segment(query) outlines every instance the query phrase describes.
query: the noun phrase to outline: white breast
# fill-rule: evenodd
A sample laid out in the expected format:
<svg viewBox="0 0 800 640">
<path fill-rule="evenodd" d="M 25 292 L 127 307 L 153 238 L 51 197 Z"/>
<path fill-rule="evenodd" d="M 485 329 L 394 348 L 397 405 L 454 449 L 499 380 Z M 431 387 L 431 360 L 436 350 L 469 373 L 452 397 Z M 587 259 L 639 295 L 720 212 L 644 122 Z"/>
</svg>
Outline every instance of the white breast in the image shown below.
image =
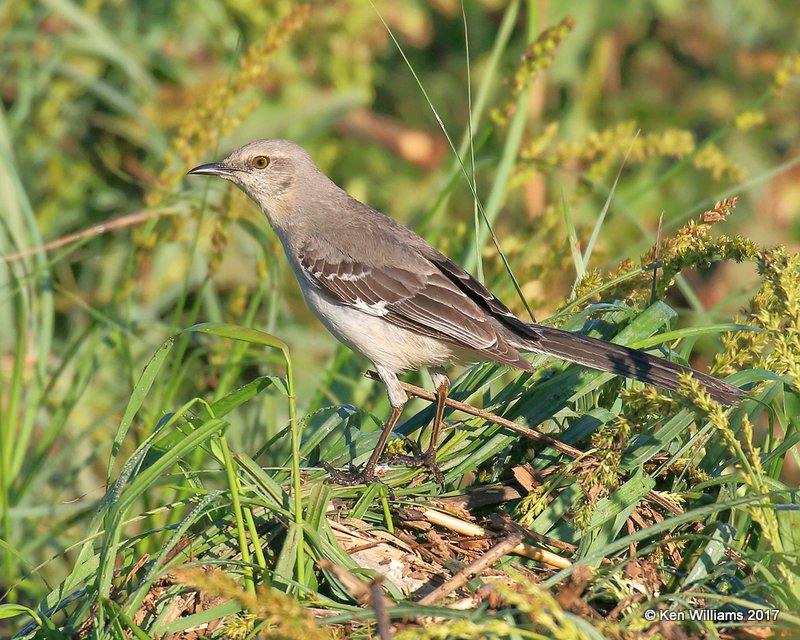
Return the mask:
<svg viewBox="0 0 800 640">
<path fill-rule="evenodd" d="M 454 347 L 446 342 L 418 334 L 392 324 L 381 317 L 386 311 L 375 306 L 351 307 L 333 302 L 301 276 L 299 279 L 307 304 L 323 324 L 337 339 L 375 364 L 396 372 L 446 364 L 455 358 Z"/>
</svg>

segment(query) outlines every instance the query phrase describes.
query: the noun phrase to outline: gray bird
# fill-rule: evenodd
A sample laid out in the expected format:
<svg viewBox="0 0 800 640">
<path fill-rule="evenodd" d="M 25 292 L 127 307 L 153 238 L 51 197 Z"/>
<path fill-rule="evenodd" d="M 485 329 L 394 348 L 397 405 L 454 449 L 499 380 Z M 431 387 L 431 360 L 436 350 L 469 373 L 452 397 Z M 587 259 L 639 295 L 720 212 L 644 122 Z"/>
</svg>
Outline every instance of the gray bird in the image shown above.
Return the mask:
<svg viewBox="0 0 800 640">
<path fill-rule="evenodd" d="M 352 197 L 319 171 L 309 154 L 299 145 L 282 139 L 263 139 L 245 145 L 220 162 L 200 165 L 188 173 L 219 176 L 234 183 L 261 207 L 281 241 L 309 308 L 337 339 L 372 362 L 387 389 L 392 411 L 375 449 L 362 471 L 332 473 L 334 481 L 349 483 L 375 480 L 375 466 L 407 400 L 397 374 L 427 367 L 436 390 L 437 402 L 429 449 L 420 457 L 402 461 L 427 466 L 441 479 L 434 461 L 449 382 L 444 364 L 493 360 L 527 371 L 534 369 L 522 352 L 544 354 L 672 390 L 679 388 L 678 374 L 691 372 L 715 400 L 729 407 L 738 403 L 742 392 L 738 388 L 703 373 L 633 349 L 570 332 L 521 321 L 481 283 L 409 229 Z"/>
</svg>

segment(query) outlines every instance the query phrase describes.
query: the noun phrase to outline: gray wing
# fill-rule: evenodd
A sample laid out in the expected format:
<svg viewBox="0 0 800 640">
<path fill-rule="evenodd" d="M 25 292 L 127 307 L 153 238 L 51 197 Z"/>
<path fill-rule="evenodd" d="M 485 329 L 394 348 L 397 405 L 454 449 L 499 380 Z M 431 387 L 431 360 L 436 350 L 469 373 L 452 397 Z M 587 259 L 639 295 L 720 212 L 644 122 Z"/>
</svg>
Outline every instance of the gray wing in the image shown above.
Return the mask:
<svg viewBox="0 0 800 640">
<path fill-rule="evenodd" d="M 300 267 L 311 283 L 337 302 L 383 318 L 392 324 L 482 353 L 488 358 L 527 369 L 531 366 L 505 338 L 494 319 L 434 264 L 411 246 L 401 263 L 375 260 L 369 265 L 348 255 L 331 250 L 329 246 L 322 247 L 316 240 L 310 238 L 301 247 L 298 255 Z"/>
<path fill-rule="evenodd" d="M 536 340 L 538 336 L 535 325 L 521 321 L 488 289 L 470 274 L 446 256 L 432 249 L 431 255 L 427 256 L 429 260 L 439 268 L 443 274 L 474 302 L 497 320 L 515 333 L 519 333 L 528 340 Z"/>
</svg>

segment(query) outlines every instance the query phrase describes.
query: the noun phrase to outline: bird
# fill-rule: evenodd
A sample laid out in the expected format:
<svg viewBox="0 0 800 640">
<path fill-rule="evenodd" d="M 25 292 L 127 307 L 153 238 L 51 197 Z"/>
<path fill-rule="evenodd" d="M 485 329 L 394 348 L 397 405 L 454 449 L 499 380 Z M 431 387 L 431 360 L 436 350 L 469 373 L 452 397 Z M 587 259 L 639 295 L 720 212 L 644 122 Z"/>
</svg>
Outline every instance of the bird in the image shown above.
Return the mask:
<svg viewBox="0 0 800 640">
<path fill-rule="evenodd" d="M 353 485 L 377 480 L 376 466 L 408 399 L 398 376 L 404 372 L 427 368 L 436 391 L 436 406 L 429 447 L 421 455 L 399 457 L 404 464 L 428 467 L 438 479 L 442 477 L 435 460 L 449 384 L 446 366 L 490 360 L 529 372 L 534 368 L 524 353 L 543 354 L 674 391 L 680 387 L 679 374 L 690 372 L 716 401 L 727 407 L 738 405 L 743 393 L 739 388 L 704 373 L 637 350 L 573 332 L 520 320 L 483 284 L 409 228 L 351 196 L 319 170 L 308 151 L 292 141 L 267 137 L 242 146 L 220 161 L 196 166 L 188 174 L 220 177 L 235 184 L 261 208 L 282 245 L 309 308 L 334 337 L 373 364 L 387 392 L 392 410 L 374 449 L 364 467 L 343 472 L 324 464 L 334 482 Z"/>
</svg>

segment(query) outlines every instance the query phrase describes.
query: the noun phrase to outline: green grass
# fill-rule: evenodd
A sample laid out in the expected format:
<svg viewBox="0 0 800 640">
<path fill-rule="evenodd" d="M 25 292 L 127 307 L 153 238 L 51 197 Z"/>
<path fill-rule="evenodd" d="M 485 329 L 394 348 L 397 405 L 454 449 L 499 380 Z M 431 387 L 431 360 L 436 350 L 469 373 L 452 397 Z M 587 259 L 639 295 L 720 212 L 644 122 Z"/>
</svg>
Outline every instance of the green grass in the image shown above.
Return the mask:
<svg viewBox="0 0 800 640">
<path fill-rule="evenodd" d="M 685 3 L 677 14 L 661 7 L 612 8 L 605 3 L 467 3 L 453 12 L 413 3 L 314 3 L 306 14 L 292 3 L 236 6 L 206 2 L 198 9 L 49 0 L 0 8 L 0 31 L 8 45 L 0 59 L 0 257 L 0 399 L 0 636 L 47 638 L 206 637 L 628 638 L 669 633 L 645 611 L 723 609 L 759 627 L 779 610 L 775 633 L 794 638 L 800 626 L 800 504 L 796 490 L 800 435 L 800 268 L 791 177 L 797 161 L 796 79 L 777 88 L 775 68 L 747 71 L 757 41 L 781 43 L 764 50 L 776 59 L 800 45 L 788 19 L 776 20 L 770 5 Z M 536 356 L 534 375 L 483 362 L 456 373 L 450 397 L 519 424 L 515 431 L 483 417 L 448 408 L 439 457 L 446 489 L 419 471 L 393 465 L 369 488 L 329 485 L 319 462 L 362 464 L 370 454 L 389 410 L 382 386 L 361 374 L 368 365 L 334 343 L 308 315 L 276 239 L 248 200 L 230 189 L 182 182 L 186 168 L 217 158 L 243 141 L 266 135 L 294 137 L 349 191 L 407 223 L 479 276 L 520 314 L 711 369 L 749 393 L 742 406 L 722 413 L 688 383 L 682 396 L 667 396 L 612 376 Z M 341 122 L 359 106 L 435 136 L 451 153 L 435 169 L 414 167 L 398 150 L 345 132 Z M 422 605 L 419 584 L 444 582 L 511 534 L 570 563 L 561 569 L 524 555 L 507 554 L 440 601 Z M 389 447 L 405 453 L 426 445 L 434 407 L 418 398 L 410 403 Z M 685 224 L 731 193 L 741 196 L 735 215 L 700 232 Z M 694 148 L 655 147 L 655 134 L 673 128 L 691 132 Z M 720 638 L 725 623 L 683 621 L 681 627 L 690 638 Z M 747 132 L 733 125 L 741 111 L 762 110 L 766 123 Z M 634 137 L 595 135 L 635 117 Z M 578 19 L 573 31 L 539 33 L 562 22 L 569 10 Z M 662 210 L 664 239 L 655 264 L 650 251 Z M 549 435 L 564 446 L 547 446 L 524 435 L 525 427 Z M 543 97 L 532 88 L 533 69 L 547 69 Z M 711 142 L 721 155 L 697 165 Z M 526 47 L 529 73 L 514 76 Z M 408 374 L 406 381 L 426 387 L 424 374 Z M 113 231 L 81 232 L 109 220 Z M 491 115 L 511 103 L 508 122 Z M 738 63 L 719 54 L 719 47 L 739 53 Z M 73 233 L 76 240 L 37 250 Z"/>
</svg>

